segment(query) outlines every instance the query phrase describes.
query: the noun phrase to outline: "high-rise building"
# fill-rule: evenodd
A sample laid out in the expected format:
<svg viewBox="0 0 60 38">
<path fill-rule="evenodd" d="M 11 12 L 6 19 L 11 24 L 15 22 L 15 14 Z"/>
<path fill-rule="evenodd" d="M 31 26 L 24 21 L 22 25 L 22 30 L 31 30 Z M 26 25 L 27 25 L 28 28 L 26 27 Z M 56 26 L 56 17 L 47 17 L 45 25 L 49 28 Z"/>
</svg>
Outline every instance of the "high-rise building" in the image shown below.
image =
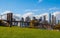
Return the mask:
<svg viewBox="0 0 60 38">
<path fill-rule="evenodd" d="M 24 27 L 24 18 L 22 17 L 20 21 L 22 21 L 20 23 L 20 27 Z"/>
<path fill-rule="evenodd" d="M 28 15 L 25 19 L 26 22 L 30 22 L 30 20 L 31 20 L 29 16 Z"/>
<path fill-rule="evenodd" d="M 46 21 L 46 15 L 44 15 L 43 18 L 44 21 Z"/>
<path fill-rule="evenodd" d="M 33 17 L 33 20 L 36 20 L 36 17 Z"/>
<path fill-rule="evenodd" d="M 24 18 L 22 16 L 21 21 L 24 21 Z"/>
<path fill-rule="evenodd" d="M 29 16 L 28 15 L 25 19 L 25 23 L 26 21 L 25 26 L 25 27 L 29 27 L 30 22 L 31 20 Z"/>
<path fill-rule="evenodd" d="M 56 18 L 53 14 L 52 16 L 52 24 L 55 25 L 56 23 Z"/>
<path fill-rule="evenodd" d="M 42 17 L 41 18 L 40 16 L 39 21 L 42 21 Z"/>
<path fill-rule="evenodd" d="M 49 24 L 51 24 L 51 12 L 49 15 Z"/>
<path fill-rule="evenodd" d="M 60 24 L 60 20 L 58 20 L 58 24 Z"/>
</svg>

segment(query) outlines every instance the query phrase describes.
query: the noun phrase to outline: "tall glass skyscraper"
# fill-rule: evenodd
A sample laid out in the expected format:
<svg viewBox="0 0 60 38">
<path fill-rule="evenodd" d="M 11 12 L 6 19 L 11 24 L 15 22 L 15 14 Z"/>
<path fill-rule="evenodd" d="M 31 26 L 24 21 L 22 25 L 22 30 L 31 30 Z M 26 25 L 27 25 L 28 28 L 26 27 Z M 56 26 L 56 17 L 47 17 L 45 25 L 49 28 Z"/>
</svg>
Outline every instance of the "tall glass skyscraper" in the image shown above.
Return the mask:
<svg viewBox="0 0 60 38">
<path fill-rule="evenodd" d="M 51 25 L 51 13 L 49 13 L 49 22 Z"/>
</svg>

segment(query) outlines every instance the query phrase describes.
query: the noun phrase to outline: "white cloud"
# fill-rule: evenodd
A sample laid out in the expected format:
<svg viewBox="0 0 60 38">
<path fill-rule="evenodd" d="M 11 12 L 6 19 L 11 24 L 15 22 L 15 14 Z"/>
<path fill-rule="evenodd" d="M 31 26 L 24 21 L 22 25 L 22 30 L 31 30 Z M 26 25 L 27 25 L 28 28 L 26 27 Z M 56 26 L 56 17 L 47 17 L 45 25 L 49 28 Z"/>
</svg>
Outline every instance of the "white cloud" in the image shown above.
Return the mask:
<svg viewBox="0 0 60 38">
<path fill-rule="evenodd" d="M 13 13 L 10 11 L 6 11 L 2 13 L 1 12 L 2 17 L 0 17 L 0 19 L 5 19 L 6 21 L 7 17 L 7 13 Z"/>
<path fill-rule="evenodd" d="M 41 16 L 43 19 L 43 16 L 46 16 L 46 20 L 49 20 L 49 13 L 46 13 L 38 15 L 34 15 L 38 20 Z"/>
<path fill-rule="evenodd" d="M 52 14 L 55 16 L 56 16 L 57 20 L 60 20 L 60 11 L 57 11 Z"/>
<path fill-rule="evenodd" d="M 45 14 L 41 14 L 40 16 L 48 15 L 48 13 L 43 13 Z"/>
<path fill-rule="evenodd" d="M 24 16 L 24 18 L 28 16 L 31 16 L 29 17 L 33 16 L 34 13 L 32 12 L 28 12 L 22 15 L 23 18 Z"/>
<path fill-rule="evenodd" d="M 0 14 L 2 14 L 13 13 L 10 11 L 6 11 L 2 13 Z"/>
<path fill-rule="evenodd" d="M 21 17 L 21 15 L 19 14 L 12 14 L 15 16 Z"/>
<path fill-rule="evenodd" d="M 5 19 L 6 21 L 7 17 L 7 13 L 14 13 L 10 11 L 6 11 L 2 13 L 1 12 L 2 18 L 3 19 Z M 13 14 L 13 18 L 17 20 L 20 20 L 21 15 L 19 14 Z M 1 20 L 1 16 L 0 18 Z"/>
<path fill-rule="evenodd" d="M 49 20 L 49 13 L 43 13 L 45 14 L 35 15 L 36 18 L 40 18 L 41 17 L 46 16 L 46 20 Z M 55 13 L 54 11 L 52 15 L 56 16 L 56 20 L 60 20 L 60 11 L 56 11 Z"/>
<path fill-rule="evenodd" d="M 35 15 L 36 18 L 40 18 L 41 17 L 46 16 L 46 20 L 49 20 L 49 13 L 43 13 L 45 14 Z M 56 11 L 55 13 L 54 11 L 52 15 L 56 16 L 56 20 L 59 20 L 60 20 L 60 11 Z M 57 19 L 57 18 L 58 18 L 59 19 Z"/>
<path fill-rule="evenodd" d="M 1 19 L 2 19 L 6 20 L 7 18 L 7 16 L 5 15 L 1 17 L 0 18 Z"/>
<path fill-rule="evenodd" d="M 38 15 L 41 17 L 46 16 L 46 20 L 49 20 L 49 13 L 46 13 Z"/>
<path fill-rule="evenodd" d="M 35 15 L 33 12 L 27 12 L 24 14 L 22 15 L 21 14 L 13 14 L 13 16 L 15 19 L 20 20 L 21 17 L 23 17 L 26 18 L 27 16 L 32 17 L 35 16 L 36 18 L 39 19 L 40 17 L 43 17 L 44 15 L 46 15 L 46 20 L 49 20 L 49 13 L 44 13 L 44 14 Z M 53 12 L 53 15 L 56 16 L 56 18 L 58 18 L 58 20 L 60 20 L 60 11 Z M 5 12 L 3 12 L 2 14 L 6 14 L 6 13 L 13 13 L 11 11 L 5 11 Z M 6 19 L 7 18 L 6 15 L 2 17 L 4 19 Z M 1 17 L 0 18 L 1 18 Z M 32 19 L 32 18 L 31 19 Z"/>
<path fill-rule="evenodd" d="M 17 20 L 20 20 L 21 15 L 19 14 L 13 14 L 13 18 Z"/>
<path fill-rule="evenodd" d="M 51 7 L 53 8 L 49 8 L 49 10 L 56 10 L 60 8 L 55 7 Z"/>
<path fill-rule="evenodd" d="M 60 15 L 60 11 L 57 11 L 52 14 L 55 16 Z"/>
</svg>

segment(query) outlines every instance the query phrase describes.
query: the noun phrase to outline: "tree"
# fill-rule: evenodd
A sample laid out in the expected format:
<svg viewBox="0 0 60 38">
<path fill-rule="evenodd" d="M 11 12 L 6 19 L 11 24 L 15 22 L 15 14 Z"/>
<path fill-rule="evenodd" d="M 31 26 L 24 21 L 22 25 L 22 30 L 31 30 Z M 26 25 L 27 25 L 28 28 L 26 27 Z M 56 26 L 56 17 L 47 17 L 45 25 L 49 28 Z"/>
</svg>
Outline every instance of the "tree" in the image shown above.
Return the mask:
<svg viewBox="0 0 60 38">
<path fill-rule="evenodd" d="M 0 20 L 0 26 L 6 26 L 6 27 L 11 25 L 7 22 L 2 20 Z"/>
<path fill-rule="evenodd" d="M 60 30 L 60 24 L 58 24 L 54 26 L 53 29 L 57 29 Z"/>
<path fill-rule="evenodd" d="M 39 24 L 40 23 L 36 20 L 31 20 L 30 25 L 31 28 L 37 28 L 37 27 Z"/>
</svg>

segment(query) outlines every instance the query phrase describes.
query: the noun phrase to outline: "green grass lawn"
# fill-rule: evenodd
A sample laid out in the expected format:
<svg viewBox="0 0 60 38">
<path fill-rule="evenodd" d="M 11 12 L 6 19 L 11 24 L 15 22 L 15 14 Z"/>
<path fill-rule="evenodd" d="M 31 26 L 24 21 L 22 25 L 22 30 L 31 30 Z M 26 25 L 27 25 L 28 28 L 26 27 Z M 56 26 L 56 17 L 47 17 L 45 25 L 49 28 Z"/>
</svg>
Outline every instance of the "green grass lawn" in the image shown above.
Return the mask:
<svg viewBox="0 0 60 38">
<path fill-rule="evenodd" d="M 60 32 L 58 31 L 45 30 L 35 29 L 30 28 L 26 28 L 14 27 L 0 27 L 0 38 L 60 38 Z"/>
</svg>

